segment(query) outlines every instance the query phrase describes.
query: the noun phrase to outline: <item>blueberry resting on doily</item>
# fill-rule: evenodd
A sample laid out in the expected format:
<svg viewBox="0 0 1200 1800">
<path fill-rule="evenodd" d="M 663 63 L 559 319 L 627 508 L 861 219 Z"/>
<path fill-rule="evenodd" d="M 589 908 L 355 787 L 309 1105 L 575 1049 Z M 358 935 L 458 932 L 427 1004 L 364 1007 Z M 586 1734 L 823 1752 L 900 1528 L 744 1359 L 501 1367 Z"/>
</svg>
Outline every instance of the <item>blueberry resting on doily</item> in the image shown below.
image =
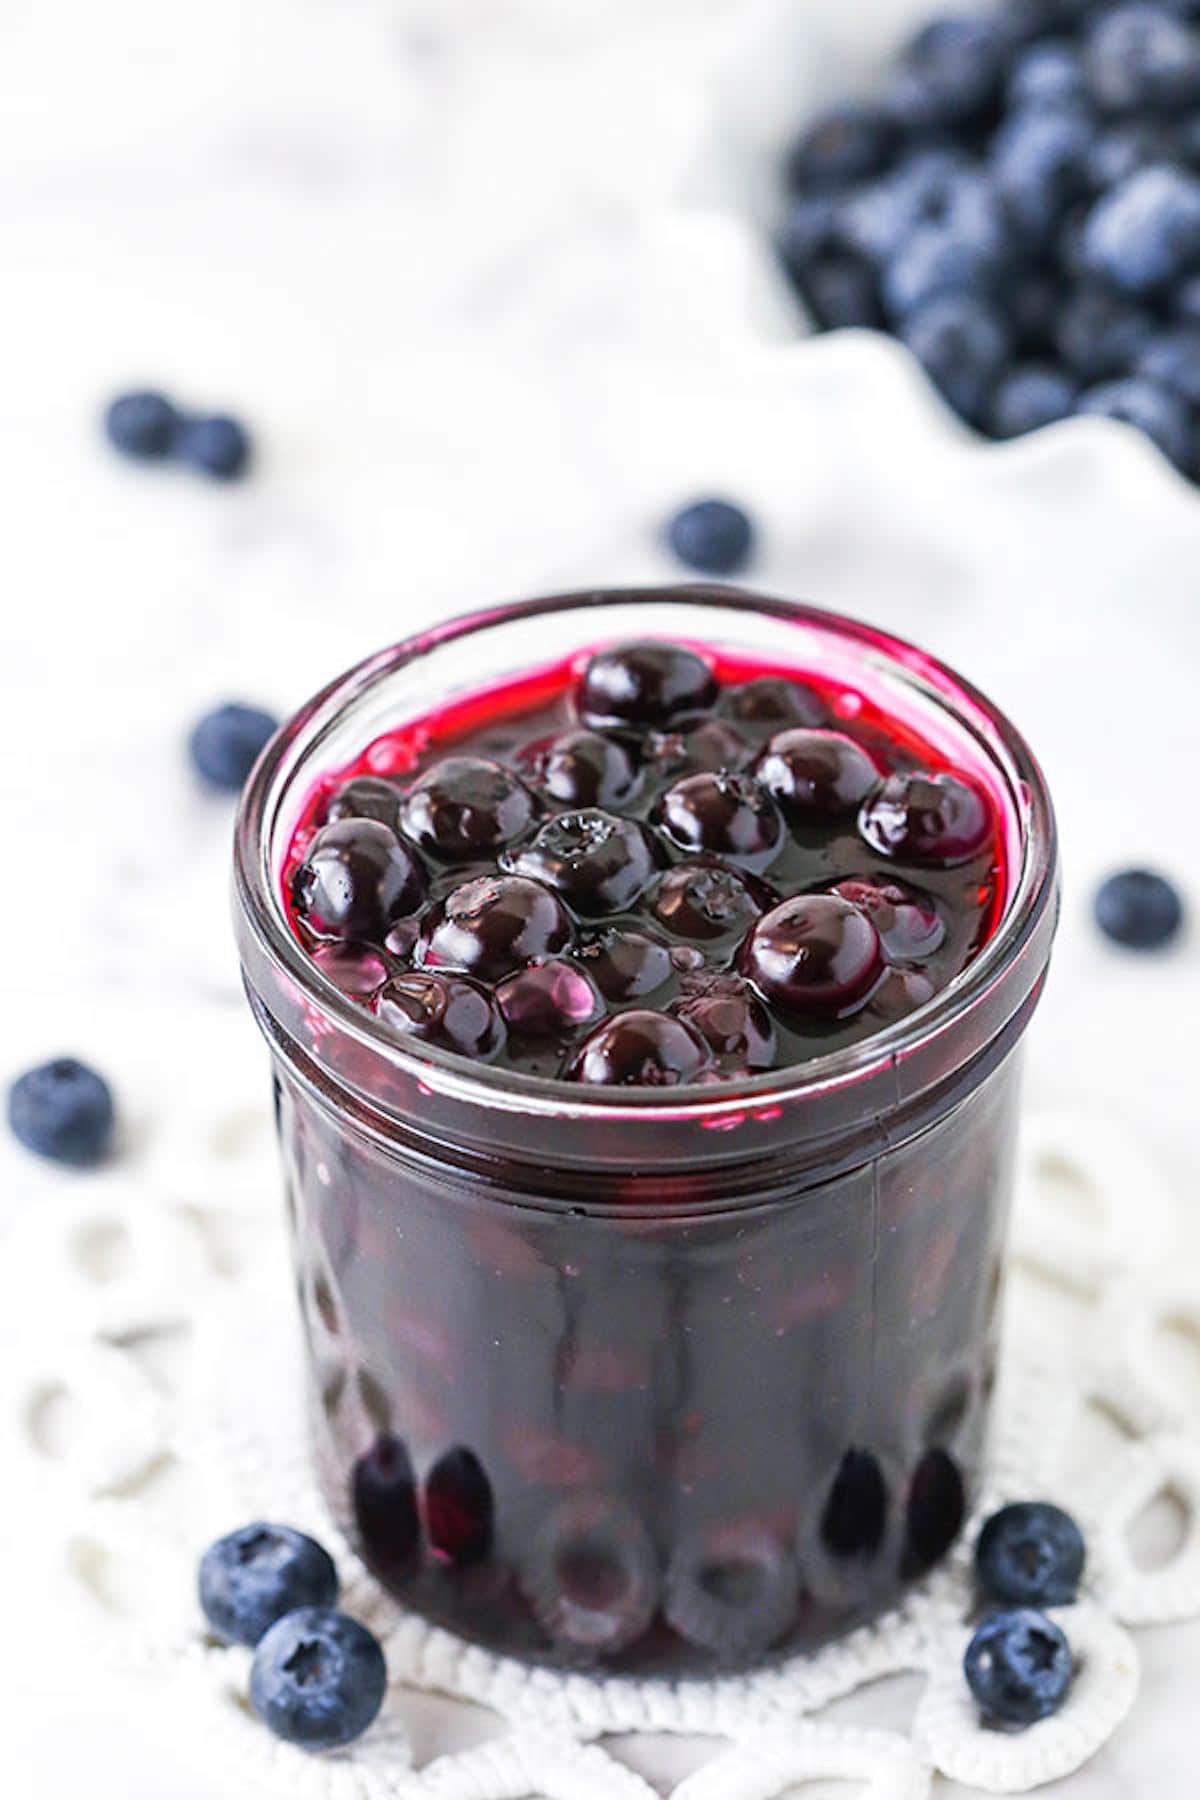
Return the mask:
<svg viewBox="0 0 1200 1800">
<path fill-rule="evenodd" d="M 199 1599 L 207 1620 L 220 1639 L 253 1647 L 279 1619 L 301 1607 L 333 1607 L 338 1595 L 338 1579 L 332 1559 L 317 1541 L 291 1527 L 256 1521 L 217 1540 L 203 1553 L 198 1574 Z"/>
<path fill-rule="evenodd" d="M 11 1132 L 25 1148 L 49 1160 L 78 1167 L 93 1166 L 103 1160 L 111 1146 L 115 1121 L 115 1109 L 109 1084 L 93 1069 L 73 1058 L 58 1057 L 21 1075 L 8 1090 L 7 1116 Z"/>
<path fill-rule="evenodd" d="M 975 1569 L 980 1588 L 990 1599 L 1015 1605 L 1052 1606 L 1067 1604 L 1075 1599 L 1085 1560 L 1085 1544 L 1078 1526 L 1068 1513 L 1049 1503 L 1029 1502 L 1008 1505 L 991 1516 L 982 1527 L 975 1550 Z"/>
<path fill-rule="evenodd" d="M 994 1613 L 982 1623 L 970 1641 L 964 1659 L 964 1674 L 984 1718 L 1000 1725 L 1027 1726 L 1052 1715 L 1064 1701 L 1073 1676 L 1073 1658 L 1065 1634 L 1044 1614 L 1028 1607 Z"/>
<path fill-rule="evenodd" d="M 258 1643 L 251 1672 L 250 1697 L 255 1710 L 276 1736 L 310 1750 L 332 1749 L 350 1742 L 362 1735 L 378 1715 L 387 1686 L 387 1664 L 379 1642 L 366 1628 L 348 1616 L 324 1607 L 302 1607 L 279 1620 Z"/>
</svg>

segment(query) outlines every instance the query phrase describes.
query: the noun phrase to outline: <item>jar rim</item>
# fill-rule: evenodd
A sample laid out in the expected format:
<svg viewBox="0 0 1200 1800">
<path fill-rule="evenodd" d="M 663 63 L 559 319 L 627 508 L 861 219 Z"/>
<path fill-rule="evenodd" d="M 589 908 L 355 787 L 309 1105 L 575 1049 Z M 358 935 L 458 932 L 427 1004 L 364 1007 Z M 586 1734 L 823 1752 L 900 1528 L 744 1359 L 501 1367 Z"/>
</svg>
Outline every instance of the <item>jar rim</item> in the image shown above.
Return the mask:
<svg viewBox="0 0 1200 1800">
<path fill-rule="evenodd" d="M 243 792 L 235 830 L 234 885 L 239 935 L 248 932 L 260 955 L 335 1027 L 419 1084 L 458 1104 L 575 1120 L 664 1119 L 719 1125 L 752 1109 L 828 1095 L 896 1065 L 915 1049 L 944 1033 L 985 999 L 1056 903 L 1058 860 L 1054 810 L 1042 771 L 1030 747 L 1005 713 L 951 667 L 900 637 L 842 614 L 732 586 L 698 583 L 580 590 L 507 603 L 457 616 L 364 658 L 326 685 L 283 725 L 263 752 Z M 321 973 L 289 926 L 272 852 L 276 817 L 293 780 L 319 739 L 347 709 L 388 677 L 465 636 L 555 612 L 601 613 L 606 606 L 676 603 L 769 616 L 839 640 L 905 680 L 973 734 L 1008 788 L 1019 830 L 1019 857 L 1001 917 L 981 950 L 959 974 L 922 1007 L 856 1043 L 740 1080 L 667 1089 L 583 1087 L 563 1079 L 525 1074 L 502 1065 L 474 1064 L 455 1053 L 392 1035 Z"/>
</svg>

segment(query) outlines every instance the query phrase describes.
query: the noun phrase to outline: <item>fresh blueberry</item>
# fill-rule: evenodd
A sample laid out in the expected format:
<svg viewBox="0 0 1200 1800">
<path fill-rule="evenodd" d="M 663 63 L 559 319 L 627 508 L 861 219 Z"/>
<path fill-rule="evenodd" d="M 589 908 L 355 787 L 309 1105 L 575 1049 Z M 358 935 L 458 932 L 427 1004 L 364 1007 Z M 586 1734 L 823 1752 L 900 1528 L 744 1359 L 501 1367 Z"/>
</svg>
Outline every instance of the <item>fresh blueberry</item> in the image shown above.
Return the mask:
<svg viewBox="0 0 1200 1800">
<path fill-rule="evenodd" d="M 886 264 L 919 228 L 970 217 L 971 195 L 979 180 L 979 172 L 962 153 L 943 147 L 918 149 L 899 162 L 889 175 L 867 185 L 846 199 L 836 217 L 836 236 L 878 265 Z"/>
<path fill-rule="evenodd" d="M 838 895 L 801 894 L 790 897 L 759 919 L 746 939 L 739 956 L 740 968 L 769 1003 L 796 1016 L 845 1016 L 865 997 L 883 969 L 880 938 L 868 914 Z"/>
<path fill-rule="evenodd" d="M 864 803 L 858 823 L 862 836 L 878 855 L 940 867 L 950 867 L 972 858 L 985 844 L 992 821 L 988 804 L 975 785 L 945 772 L 933 774 L 914 773 L 890 776 L 877 793 Z"/>
<path fill-rule="evenodd" d="M 658 1562 L 652 1539 L 643 1521 L 621 1501 L 587 1493 L 567 1499 L 542 1529 L 532 1536 L 532 1547 L 522 1572 L 522 1585 L 537 1619 L 553 1640 L 597 1656 L 613 1656 L 640 1638 L 653 1621 L 659 1598 Z"/>
<path fill-rule="evenodd" d="M 882 294 L 888 313 L 901 320 L 929 299 L 943 292 L 989 292 L 996 284 L 1010 248 L 1010 232 L 998 191 L 984 173 L 959 174 L 946 188 L 940 214 L 917 225 L 894 252 L 883 271 Z"/>
<path fill-rule="evenodd" d="M 1200 266 L 1200 178 L 1169 166 L 1155 166 L 1136 171 L 1102 197 L 1092 211 L 1085 231 L 1084 250 L 1090 267 L 1097 276 L 1119 290 L 1136 296 L 1157 294 Z"/>
<path fill-rule="evenodd" d="M 717 575 L 733 574 L 745 566 L 753 552 L 754 530 L 750 518 L 740 506 L 722 498 L 705 498 L 693 502 L 679 510 L 669 521 L 667 535 L 670 548 L 683 564 L 702 573 Z"/>
<path fill-rule="evenodd" d="M 1156 331 L 1155 321 L 1149 313 L 1097 287 L 1083 287 L 1067 298 L 1057 324 L 1056 347 L 1063 362 L 1082 382 L 1093 382 L 1129 372 Z"/>
<path fill-rule="evenodd" d="M 1001 299 L 1019 350 L 1038 358 L 1051 349 L 1058 320 L 1064 304 L 1064 283 L 1054 268 L 1033 266 L 1021 262 L 1001 284 Z"/>
<path fill-rule="evenodd" d="M 1142 377 L 1132 377 L 1102 384 L 1087 390 L 1080 397 L 1075 408 L 1078 414 L 1105 417 L 1133 425 L 1147 436 L 1178 469 L 1187 470 L 1193 446 L 1193 434 L 1189 409 L 1179 396 Z"/>
<path fill-rule="evenodd" d="M 983 1716 L 996 1724 L 1025 1727 L 1052 1715 L 1062 1705 L 1073 1676 L 1073 1661 L 1067 1640 L 1058 1626 L 1039 1611 L 1023 1608 L 994 1613 L 981 1624 L 969 1643 L 963 1663 L 966 1680 Z"/>
<path fill-rule="evenodd" d="M 788 184 L 798 190 L 841 189 L 872 176 L 887 164 L 896 146 L 899 136 L 895 121 L 883 108 L 866 103 L 845 102 L 819 117 L 805 129 L 789 153 L 786 166 Z"/>
<path fill-rule="evenodd" d="M 419 1546 L 420 1529 L 415 1478 L 407 1447 L 400 1438 L 386 1433 L 355 1461 L 352 1482 L 352 1499 L 356 1529 L 363 1552 L 371 1567 L 384 1576 L 402 1569 L 412 1559 Z"/>
<path fill-rule="evenodd" d="M 1181 929 L 1184 917 L 1183 904 L 1176 889 L 1162 876 L 1144 869 L 1130 869 L 1110 876 L 1097 891 L 1094 902 L 1094 913 L 1097 925 L 1106 936 L 1125 947 L 1138 950 L 1159 949 L 1173 940 Z"/>
<path fill-rule="evenodd" d="M 759 1527 L 735 1522 L 683 1539 L 674 1550 L 665 1579 L 664 1614 L 669 1624 L 687 1641 L 722 1658 L 738 1660 L 767 1650 L 787 1632 L 795 1617 L 800 1582 L 793 1557 L 776 1539 Z"/>
<path fill-rule="evenodd" d="M 1200 327 L 1200 273 L 1187 278 L 1174 287 L 1169 297 L 1169 303 L 1173 318 L 1181 324 Z"/>
<path fill-rule="evenodd" d="M 1016 60 L 1008 85 L 1008 103 L 1011 110 L 1078 105 L 1086 100 L 1087 90 L 1081 57 L 1074 43 L 1067 38 L 1038 41 Z"/>
<path fill-rule="evenodd" d="M 255 1522 L 218 1539 L 205 1552 L 199 1565 L 198 1584 L 200 1604 L 213 1631 L 224 1641 L 254 1647 L 277 1621 L 298 1608 L 335 1606 L 339 1585 L 334 1564 L 322 1546 L 310 1537 L 288 1526 Z"/>
<path fill-rule="evenodd" d="M 477 1456 L 468 1448 L 458 1445 L 442 1455 L 430 1470 L 424 1485 L 424 1512 L 427 1538 L 431 1552 L 440 1561 L 458 1568 L 483 1559 L 491 1550 L 494 1522 L 494 1502 L 491 1484 Z"/>
<path fill-rule="evenodd" d="M 1152 165 L 1174 160 L 1174 143 L 1172 134 L 1165 123 L 1160 120 L 1135 119 L 1114 125 L 1094 137 L 1086 157 L 1086 172 L 1089 185 L 1094 192 L 1101 193 L 1136 172 Z"/>
<path fill-rule="evenodd" d="M 988 1599 L 1016 1606 L 1057 1606 L 1071 1603 L 1075 1599 L 1085 1560 L 1084 1538 L 1072 1517 L 1050 1503 L 1028 1502 L 1008 1505 L 991 1516 L 982 1527 L 975 1549 L 975 1568 L 979 1586 Z"/>
<path fill-rule="evenodd" d="M 115 1122 L 113 1096 L 106 1080 L 88 1066 L 72 1058 L 61 1057 L 25 1072 L 10 1086 L 7 1103 L 8 1123 L 13 1134 L 26 1149 L 47 1159 L 77 1167 L 93 1166 L 103 1160 L 111 1148 Z"/>
<path fill-rule="evenodd" d="M 1191 106 L 1200 96 L 1200 40 L 1189 26 L 1155 4 L 1123 4 L 1101 16 L 1087 38 L 1084 53 L 1088 82 L 1096 102 L 1106 110 L 1118 112 L 1171 110 Z"/>
<path fill-rule="evenodd" d="M 180 460 L 215 478 L 226 480 L 235 479 L 245 472 L 251 458 L 251 442 L 245 427 L 234 418 L 224 415 L 208 415 L 186 418 L 181 422 L 174 441 L 174 451 Z"/>
<path fill-rule="evenodd" d="M 453 889 L 425 920 L 415 958 L 423 967 L 454 970 L 492 983 L 536 961 L 569 949 L 575 936 L 571 919 L 558 895 L 539 882 L 521 876 L 487 875 Z"/>
<path fill-rule="evenodd" d="M 832 196 L 803 194 L 790 198 L 776 237 L 776 245 L 781 259 L 787 271 L 797 278 L 819 257 L 840 246 L 840 202 Z"/>
<path fill-rule="evenodd" d="M 986 420 L 987 429 L 995 438 L 1006 439 L 1018 437 L 1065 418 L 1073 412 L 1078 386 L 1064 371 L 1049 364 L 1028 363 L 1013 367 L 998 383 L 990 399 Z"/>
<path fill-rule="evenodd" d="M 277 730 L 278 722 L 270 713 L 241 703 L 226 703 L 201 717 L 190 734 L 189 749 L 192 761 L 199 774 L 213 787 L 239 793 L 263 748 Z"/>
<path fill-rule="evenodd" d="M 1026 243 L 1041 245 L 1047 241 L 1068 206 L 1088 190 L 1087 159 L 1094 135 L 1088 118 L 1069 111 L 1032 109 L 1013 116 L 1001 129 L 992 143 L 991 164 L 997 190 L 1010 218 Z"/>
<path fill-rule="evenodd" d="M 1175 394 L 1191 407 L 1200 407 L 1200 329 L 1168 331 L 1151 339 L 1146 345 L 1137 362 L 1136 373 Z"/>
<path fill-rule="evenodd" d="M 110 443 L 123 454 L 138 460 L 162 460 L 171 454 L 179 418 L 174 406 L 166 396 L 156 391 L 148 390 L 121 394 L 109 404 L 104 416 L 104 429 Z"/>
<path fill-rule="evenodd" d="M 908 129 L 928 132 L 975 122 L 998 99 L 1006 70 L 1010 41 L 1000 21 L 987 15 L 967 15 L 936 18 L 925 25 L 910 42 L 888 87 L 888 102 L 894 116 Z"/>
<path fill-rule="evenodd" d="M 713 1056 L 704 1038 L 685 1021 L 651 1009 L 632 1009 L 602 1021 L 583 1042 L 566 1071 L 567 1078 L 588 1085 L 652 1087 L 672 1087 L 690 1083 L 713 1066 Z"/>
<path fill-rule="evenodd" d="M 323 939 L 380 945 L 395 921 L 414 915 L 425 897 L 425 876 L 413 851 L 388 827 L 373 819 L 352 818 L 326 825 L 317 832 L 291 879 L 291 897 L 297 916 L 314 935 Z"/>
<path fill-rule="evenodd" d="M 326 1750 L 346 1744 L 361 1736 L 379 1715 L 387 1685 L 386 1661 L 379 1642 L 365 1627 L 343 1614 L 322 1606 L 303 1606 L 280 1619 L 258 1643 L 251 1670 L 250 1697 L 254 1709 L 277 1737 L 309 1750 Z"/>
<path fill-rule="evenodd" d="M 1002 0 L 1000 18 L 1013 41 L 1030 42 L 1050 36 L 1071 34 L 1096 6 L 1098 0 Z"/>
<path fill-rule="evenodd" d="M 967 420 L 976 420 L 1011 354 L 1011 333 L 1007 322 L 996 307 L 968 294 L 944 294 L 929 302 L 904 322 L 902 337 L 950 406 Z"/>
<path fill-rule="evenodd" d="M 792 271 L 799 295 L 820 328 L 827 330 L 852 329 L 874 329 L 882 326 L 883 319 L 878 280 L 873 268 L 854 251 L 840 250 L 815 257 L 804 269 Z"/>
<path fill-rule="evenodd" d="M 505 1040 L 504 1023 L 492 994 L 470 978 L 431 970 L 406 972 L 389 980 L 372 999 L 373 1010 L 381 1023 L 402 1038 L 411 1038 L 484 1063 L 500 1052 Z"/>
</svg>

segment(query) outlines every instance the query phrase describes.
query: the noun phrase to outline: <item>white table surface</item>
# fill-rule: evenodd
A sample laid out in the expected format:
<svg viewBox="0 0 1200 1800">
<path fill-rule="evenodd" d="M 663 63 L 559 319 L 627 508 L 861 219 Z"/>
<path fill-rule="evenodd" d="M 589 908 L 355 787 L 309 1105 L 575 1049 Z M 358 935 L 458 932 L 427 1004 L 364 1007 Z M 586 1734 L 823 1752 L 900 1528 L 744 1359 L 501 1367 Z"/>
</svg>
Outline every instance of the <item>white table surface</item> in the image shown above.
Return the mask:
<svg viewBox="0 0 1200 1800">
<path fill-rule="evenodd" d="M 184 10 L 142 0 L 11 0 L 0 19 L 5 260 L 0 425 L 6 563 L 0 637 L 7 854 L 2 892 L 10 963 L 0 1024 L 0 1075 L 68 1046 L 109 1067 L 115 1019 L 141 1001 L 174 1007 L 185 1060 L 188 1006 L 235 989 L 223 894 L 228 809 L 195 794 L 179 748 L 189 718 L 227 695 L 288 709 L 337 668 L 433 617 L 534 588 L 672 573 L 653 539 L 657 517 L 696 486 L 730 487 L 757 509 L 765 536 L 756 581 L 874 617 L 948 654 L 1010 705 L 1044 754 L 1062 812 L 1070 886 L 1055 979 L 1031 1046 L 1035 1092 L 1123 1111 L 1151 1137 L 1179 1184 L 1181 1236 L 1196 1244 L 1194 1111 L 1200 995 L 1196 934 L 1160 966 L 1135 965 L 1098 945 L 1086 920 L 1088 887 L 1109 863 L 1167 857 L 1200 907 L 1194 690 L 1200 667 L 1200 504 L 1117 431 L 1016 453 L 964 454 L 892 352 L 849 344 L 781 374 L 769 351 L 733 339 L 717 232 L 699 257 L 688 225 L 663 219 L 746 14 L 733 0 L 219 0 Z M 38 1519 L 6 1513 L 0 1562 L 22 1635 L 0 1634 L 6 1705 L 0 1781 L 15 1800 L 214 1798 L 220 1779 L 150 1689 L 140 1706 L 77 1658 L 38 1603 Z M 109 391 L 142 380 L 245 414 L 262 445 L 254 479 L 229 490 L 121 465 L 97 442 L 96 413 Z M 1200 1626 L 1140 1633 L 1147 1687 L 1135 1718 L 1092 1766 L 1057 1789 L 1072 1800 L 1195 1794 L 1193 1720 Z M 0 1159 L 0 1223 L 54 1193 L 7 1144 Z M 910 1697 L 903 1688 L 846 1702 L 839 1716 L 902 1724 Z M 664 1782 L 703 1751 L 652 1743 L 635 1753 Z M 412 1700 L 414 1731 L 430 1743 L 446 1702 Z M 862 28 L 916 7 L 857 2 Z"/>
</svg>

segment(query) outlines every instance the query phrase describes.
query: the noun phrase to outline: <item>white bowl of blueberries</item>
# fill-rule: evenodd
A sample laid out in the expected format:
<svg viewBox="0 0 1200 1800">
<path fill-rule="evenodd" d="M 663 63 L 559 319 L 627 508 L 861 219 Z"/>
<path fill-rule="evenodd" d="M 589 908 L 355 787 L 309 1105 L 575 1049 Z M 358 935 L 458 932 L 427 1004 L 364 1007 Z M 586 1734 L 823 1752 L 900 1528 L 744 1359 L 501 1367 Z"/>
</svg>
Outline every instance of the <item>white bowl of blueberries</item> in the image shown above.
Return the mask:
<svg viewBox="0 0 1200 1800">
<path fill-rule="evenodd" d="M 821 91 L 820 108 L 797 118 L 778 166 L 770 230 L 782 268 L 817 331 L 860 328 L 886 332 L 907 346 L 954 413 L 987 438 L 1007 441 L 1074 416 L 1114 419 L 1139 429 L 1186 478 L 1200 480 L 1200 0 L 996 0 L 986 8 L 931 17 L 867 78 L 823 55 L 808 85 Z"/>
</svg>

